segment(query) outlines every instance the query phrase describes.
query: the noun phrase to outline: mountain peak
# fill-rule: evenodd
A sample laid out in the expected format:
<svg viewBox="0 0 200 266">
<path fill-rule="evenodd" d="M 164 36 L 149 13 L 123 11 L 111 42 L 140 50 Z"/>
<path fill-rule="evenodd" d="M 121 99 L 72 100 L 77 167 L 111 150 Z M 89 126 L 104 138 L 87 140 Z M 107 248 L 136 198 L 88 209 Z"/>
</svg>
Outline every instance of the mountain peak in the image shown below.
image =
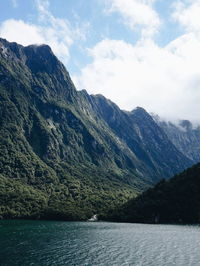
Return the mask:
<svg viewBox="0 0 200 266">
<path fill-rule="evenodd" d="M 25 47 L 24 48 L 27 53 L 29 52 L 30 53 L 34 53 L 35 55 L 39 54 L 41 56 L 45 58 L 47 58 L 51 56 L 51 57 L 55 57 L 55 56 L 52 51 L 52 50 L 49 45 L 43 44 L 39 45 L 35 44 L 33 45 L 29 45 Z"/>
<path fill-rule="evenodd" d="M 132 116 L 144 119 L 152 120 L 152 117 L 151 116 L 144 108 L 140 107 L 136 107 L 135 109 L 131 111 L 131 114 Z"/>
<path fill-rule="evenodd" d="M 182 120 L 181 122 L 180 120 L 180 125 L 187 130 L 192 129 L 193 128 L 192 123 L 188 120 Z"/>
<path fill-rule="evenodd" d="M 56 57 L 53 53 L 50 47 L 47 45 L 41 44 L 43 45 L 30 45 L 26 47 L 24 47 L 24 52 L 27 58 L 26 63 L 26 64 L 34 73 L 39 72 L 47 72 L 50 74 L 51 74 L 56 70 L 59 63 L 60 63 Z"/>
<path fill-rule="evenodd" d="M 137 106 L 136 108 L 131 111 L 131 113 L 139 112 L 143 113 L 147 113 L 147 112 L 143 107 Z"/>
<path fill-rule="evenodd" d="M 51 74 L 56 70 L 58 69 L 58 65 L 62 65 L 61 64 L 54 54 L 49 45 L 43 44 L 39 45 L 37 44 L 25 46 L 18 44 L 15 42 L 8 42 L 7 40 L 0 38 L 0 55 L 7 59 L 12 57 L 12 61 L 16 61 L 20 60 L 22 62 L 30 68 L 32 72 L 36 73 L 39 72 L 47 72 Z"/>
<path fill-rule="evenodd" d="M 19 50 L 20 49 L 24 49 L 33 50 L 36 52 L 40 51 L 41 53 L 41 51 L 53 54 L 53 53 L 49 45 L 45 44 L 33 44 L 25 46 L 17 43 L 15 42 L 10 42 L 5 39 L 1 38 L 0 39 L 0 47 L 8 48 L 14 52 L 16 52 L 15 50 L 17 46 Z"/>
</svg>

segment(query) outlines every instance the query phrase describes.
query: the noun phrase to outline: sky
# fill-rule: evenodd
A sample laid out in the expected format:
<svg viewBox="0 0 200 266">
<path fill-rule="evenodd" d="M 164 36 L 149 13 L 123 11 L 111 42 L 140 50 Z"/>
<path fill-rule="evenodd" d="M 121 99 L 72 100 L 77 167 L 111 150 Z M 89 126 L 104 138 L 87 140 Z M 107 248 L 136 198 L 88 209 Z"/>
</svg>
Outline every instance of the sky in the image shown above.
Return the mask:
<svg viewBox="0 0 200 266">
<path fill-rule="evenodd" d="M 200 108 L 200 0 L 63 0 L 0 0 L 0 37 L 5 38 L 9 41 L 14 41 L 24 45 L 45 43 L 50 45 L 57 57 L 63 62 L 70 74 L 75 85 L 78 90 L 85 89 L 91 94 L 102 94 L 117 104 L 123 110 L 131 110 L 139 106 L 145 108 L 148 112 L 152 112 L 167 120 L 189 119 L 194 122 L 200 122 L 199 112 Z"/>
</svg>

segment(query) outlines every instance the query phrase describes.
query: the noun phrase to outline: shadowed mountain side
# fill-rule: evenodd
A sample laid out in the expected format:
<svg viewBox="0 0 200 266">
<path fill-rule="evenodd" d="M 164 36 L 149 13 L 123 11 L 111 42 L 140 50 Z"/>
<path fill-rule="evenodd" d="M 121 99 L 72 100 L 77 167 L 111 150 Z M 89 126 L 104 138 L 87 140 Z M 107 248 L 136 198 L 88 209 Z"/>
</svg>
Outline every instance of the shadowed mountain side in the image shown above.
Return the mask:
<svg viewBox="0 0 200 266">
<path fill-rule="evenodd" d="M 167 181 L 163 180 L 158 183 L 155 187 L 148 190 L 141 195 L 136 198 L 129 201 L 122 206 L 107 215 L 107 217 L 102 217 L 103 219 L 111 221 L 125 222 L 146 223 L 200 223 L 200 164 L 198 164 L 186 170 L 180 174 Z"/>
</svg>

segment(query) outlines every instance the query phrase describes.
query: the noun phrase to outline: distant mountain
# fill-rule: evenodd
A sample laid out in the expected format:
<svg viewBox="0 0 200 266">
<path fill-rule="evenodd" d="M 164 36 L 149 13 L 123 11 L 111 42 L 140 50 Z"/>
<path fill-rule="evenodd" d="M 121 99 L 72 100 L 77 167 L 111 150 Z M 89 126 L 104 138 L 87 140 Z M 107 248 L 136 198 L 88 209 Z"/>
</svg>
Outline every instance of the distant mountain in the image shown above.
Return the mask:
<svg viewBox="0 0 200 266">
<path fill-rule="evenodd" d="M 53 54 L 50 47 L 46 45 L 32 45 L 26 47 L 0 39 L 0 174 L 0 192 L 1 198 L 0 215 L 4 218 L 24 217 L 75 220 L 85 219 L 93 214 L 119 204 L 134 196 L 162 178 L 168 178 L 191 165 L 192 161 L 177 149 L 164 132 L 144 109 L 138 108 L 131 112 L 122 111 L 113 103 L 100 95 L 90 95 L 85 91 L 77 91 L 74 86 L 67 71 L 63 65 Z"/>
<path fill-rule="evenodd" d="M 170 122 L 168 122 L 164 121 L 157 116 L 153 116 L 157 124 L 162 128 L 169 138 L 179 151 L 181 151 L 185 156 L 189 158 L 195 163 L 196 163 L 200 162 L 200 124 L 199 126 L 193 125 L 190 121 L 186 120 L 180 120 L 177 124 Z"/>
<path fill-rule="evenodd" d="M 198 164 L 167 181 L 163 180 L 158 183 L 155 187 L 148 190 L 136 198 L 129 201 L 119 208 L 110 213 L 104 219 L 112 221 L 125 222 L 148 223 L 200 223 L 200 164 Z"/>
</svg>

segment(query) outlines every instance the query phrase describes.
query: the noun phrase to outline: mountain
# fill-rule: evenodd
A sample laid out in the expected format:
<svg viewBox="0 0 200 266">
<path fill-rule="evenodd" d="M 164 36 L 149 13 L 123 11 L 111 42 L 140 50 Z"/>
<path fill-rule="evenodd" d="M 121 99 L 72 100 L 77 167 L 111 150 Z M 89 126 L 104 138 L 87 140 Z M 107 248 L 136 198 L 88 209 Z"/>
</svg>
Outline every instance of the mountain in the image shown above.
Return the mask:
<svg viewBox="0 0 200 266">
<path fill-rule="evenodd" d="M 171 142 L 162 128 L 160 128 L 151 116 L 142 107 L 138 107 L 131 112 L 126 112 L 122 111 L 114 104 L 101 95 L 96 95 L 93 101 L 98 105 L 97 113 L 99 113 L 104 121 L 106 121 L 109 126 L 112 130 L 129 148 L 143 164 L 143 168 L 148 169 L 148 176 L 151 177 L 154 182 L 158 181 L 162 177 L 168 178 L 185 169 L 185 165 L 192 165 L 192 162 L 177 149 Z M 143 171 L 142 169 L 137 167 L 138 171 Z"/>
<path fill-rule="evenodd" d="M 165 133 L 145 110 L 141 108 L 128 112 L 122 111 L 112 102 L 100 95 L 90 95 L 85 91 L 77 91 L 74 86 L 67 71 L 63 65 L 55 56 L 48 45 L 31 45 L 26 47 L 0 39 L 0 178 L 1 182 L 0 189 L 1 200 L 0 215 L 4 218 L 41 218 L 73 220 L 85 219 L 93 214 L 123 203 L 162 178 L 167 178 L 191 165 L 192 161 L 180 152 L 171 142 Z"/>
<path fill-rule="evenodd" d="M 200 162 L 200 131 L 200 126 L 193 125 L 190 121 L 186 120 L 180 120 L 177 124 L 170 122 L 168 122 L 164 121 L 157 116 L 153 116 L 157 124 L 162 128 L 169 138 L 179 151 L 181 151 L 185 156 L 189 158 L 195 163 L 196 163 Z"/>
<path fill-rule="evenodd" d="M 115 210 L 106 217 L 103 217 L 104 219 L 112 221 L 125 222 L 148 223 L 200 223 L 200 164 L 198 164 L 186 170 L 180 174 L 167 181 L 163 180 L 158 183 L 155 187 L 148 190 L 136 198 L 131 200 L 126 203 L 121 207 Z"/>
</svg>

